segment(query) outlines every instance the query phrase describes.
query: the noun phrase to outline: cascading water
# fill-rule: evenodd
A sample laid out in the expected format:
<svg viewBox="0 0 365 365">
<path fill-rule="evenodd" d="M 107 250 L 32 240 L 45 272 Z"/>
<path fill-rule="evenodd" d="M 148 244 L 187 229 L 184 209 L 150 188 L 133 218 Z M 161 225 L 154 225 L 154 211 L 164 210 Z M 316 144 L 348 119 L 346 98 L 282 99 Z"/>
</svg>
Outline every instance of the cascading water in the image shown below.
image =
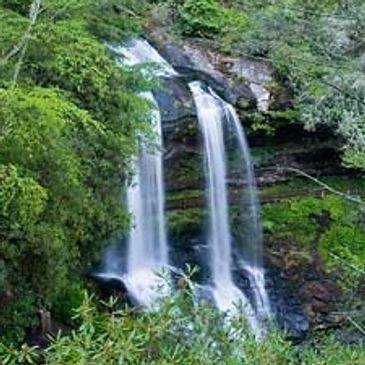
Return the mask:
<svg viewBox="0 0 365 365">
<path fill-rule="evenodd" d="M 204 139 L 209 210 L 209 233 L 208 240 L 210 255 L 209 263 L 213 285 L 213 296 L 218 308 L 225 312 L 236 312 L 237 308 L 241 305 L 252 328 L 258 333 L 259 324 L 257 318 L 270 313 L 270 308 L 264 285 L 264 273 L 262 267 L 262 238 L 255 187 L 255 181 L 250 161 L 249 151 L 241 125 L 233 107 L 221 99 L 210 89 L 205 91 L 199 82 L 189 83 L 195 102 L 200 126 Z M 103 276 L 122 279 L 134 300 L 141 305 L 151 308 L 161 294 L 167 293 L 169 289 L 157 273 L 168 266 L 168 247 L 165 229 L 164 208 L 163 164 L 162 155 L 161 116 L 152 92 L 144 92 L 143 96 L 156 106 L 151 115 L 157 138 L 156 143 L 158 148 L 151 152 L 142 141 L 139 153 L 135 161 L 135 179 L 127 191 L 127 200 L 129 209 L 134 217 L 134 227 L 129 236 L 126 268 L 125 273 L 121 276 L 113 271 Z M 243 270 L 249 278 L 253 292 L 255 310 L 243 292 L 235 285 L 232 272 L 233 262 L 232 236 L 229 220 L 227 189 L 226 145 L 223 131 L 226 126 L 236 141 L 242 174 L 247 185 L 242 191 L 243 205 L 247 209 L 242 226 L 247 227 L 240 240 L 242 258 L 240 262 Z M 132 66 L 149 63 L 154 65 L 153 72 L 156 76 L 169 77 L 178 75 L 174 70 L 146 40 L 137 39 L 130 42 L 125 46 L 110 47 L 113 51 L 121 56 L 121 63 Z"/>
<path fill-rule="evenodd" d="M 167 288 L 163 279 L 158 275 L 168 264 L 168 249 L 165 229 L 164 208 L 164 198 L 163 175 L 162 153 L 159 148 L 151 153 L 142 142 L 139 154 L 135 163 L 135 179 L 132 184 L 127 190 L 127 201 L 129 209 L 135 219 L 134 226 L 130 234 L 128 241 L 127 270 L 124 279 L 127 288 L 132 297 L 140 304 L 147 307 L 151 307 L 159 296 L 166 294 Z M 153 110 L 152 119 L 157 137 L 156 143 L 161 149 L 162 145 L 161 130 L 161 116 L 157 108 Z M 143 93 L 144 97 L 154 103 L 153 93 Z"/>
<path fill-rule="evenodd" d="M 240 243 L 240 253 L 243 257 L 240 261 L 240 266 L 247 274 L 251 284 L 255 303 L 255 308 L 260 318 L 270 315 L 271 310 L 268 296 L 265 287 L 265 281 L 263 265 L 263 240 L 262 229 L 259 217 L 259 205 L 256 190 L 256 181 L 252 167 L 251 158 L 247 141 L 241 124 L 238 116 L 233 106 L 224 101 L 219 99 L 224 110 L 225 116 L 231 130 L 237 141 L 237 147 L 242 178 L 245 182 L 244 188 L 241 194 L 242 200 L 241 207 L 246 208 L 242 215 L 242 226 L 246 230 L 237 242 Z"/>
<path fill-rule="evenodd" d="M 206 159 L 206 175 L 208 199 L 209 217 L 209 221 L 208 244 L 210 256 L 210 266 L 213 284 L 213 294 L 217 307 L 221 310 L 230 313 L 235 312 L 239 305 L 241 305 L 252 328 L 257 332 L 258 326 L 255 314 L 249 301 L 234 283 L 232 275 L 232 252 L 231 235 L 229 223 L 229 219 L 226 178 L 227 178 L 225 144 L 224 142 L 223 125 L 225 118 L 225 110 L 221 101 L 212 91 L 208 92 L 204 90 L 199 82 L 193 82 L 188 85 L 192 92 L 195 102 L 197 110 L 199 123 L 203 136 Z"/>
<path fill-rule="evenodd" d="M 127 199 L 128 207 L 134 218 L 134 225 L 128 240 L 127 266 L 126 272 L 123 276 L 123 280 L 132 298 L 140 305 L 151 308 L 160 296 L 168 293 L 168 283 L 160 275 L 161 271 L 168 267 L 168 247 L 165 228 L 164 206 L 165 200 L 163 178 L 162 136 L 161 127 L 161 116 L 155 99 L 151 91 L 140 94 L 155 107 L 150 115 L 155 130 L 157 147 L 153 151 L 149 150 L 145 143 L 141 142 L 139 153 L 135 161 L 135 173 L 134 180 L 127 190 Z M 130 66 L 138 64 L 150 63 L 156 66 L 154 70 L 156 75 L 172 75 L 176 73 L 148 42 L 137 38 L 125 46 L 113 48 L 114 51 L 122 56 L 121 62 Z"/>
<path fill-rule="evenodd" d="M 121 62 L 126 65 L 133 66 L 139 64 L 150 64 L 155 67 L 152 71 L 155 76 L 177 76 L 176 72 L 170 64 L 158 53 L 156 49 L 151 46 L 146 40 L 142 39 L 133 39 L 125 45 L 116 47 L 110 46 L 108 47 L 117 54 L 122 56 Z"/>
</svg>

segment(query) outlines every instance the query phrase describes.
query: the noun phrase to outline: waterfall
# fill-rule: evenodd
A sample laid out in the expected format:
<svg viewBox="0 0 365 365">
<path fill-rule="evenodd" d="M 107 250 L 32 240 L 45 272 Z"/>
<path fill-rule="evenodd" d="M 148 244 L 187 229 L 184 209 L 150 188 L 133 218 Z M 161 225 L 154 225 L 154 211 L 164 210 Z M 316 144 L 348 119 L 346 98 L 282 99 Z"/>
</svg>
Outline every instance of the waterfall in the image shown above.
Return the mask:
<svg viewBox="0 0 365 365">
<path fill-rule="evenodd" d="M 140 304 L 147 307 L 151 307 L 159 296 L 165 294 L 167 288 L 162 278 L 158 275 L 168 264 L 168 252 L 165 228 L 164 207 L 163 165 L 162 156 L 161 117 L 158 109 L 154 109 L 151 115 L 157 137 L 156 142 L 160 149 L 150 152 L 142 142 L 139 153 L 135 162 L 135 176 L 131 186 L 127 190 L 127 199 L 128 207 L 134 218 L 134 226 L 130 234 L 128 242 L 127 269 L 124 280 L 130 294 Z M 154 103 L 153 93 L 143 93 L 144 97 Z"/>
<path fill-rule="evenodd" d="M 165 228 L 164 206 L 165 200 L 163 178 L 163 169 L 161 117 L 157 103 L 152 92 L 145 92 L 141 94 L 145 99 L 149 100 L 154 107 L 151 117 L 156 136 L 156 148 L 152 151 L 141 141 L 138 155 L 134 161 L 135 175 L 131 185 L 127 188 L 127 201 L 129 210 L 134 218 L 134 225 L 128 239 L 128 245 L 126 271 L 123 276 L 123 280 L 131 297 L 139 304 L 150 309 L 159 297 L 168 293 L 168 283 L 160 275 L 162 270 L 168 267 L 168 246 Z M 125 46 L 112 49 L 122 56 L 121 63 L 131 66 L 141 64 L 150 63 L 156 66 L 154 70 L 156 75 L 172 75 L 176 73 L 161 56 L 145 40 L 137 39 L 130 42 Z"/>
<path fill-rule="evenodd" d="M 242 126 L 234 108 L 215 94 L 213 90 L 203 88 L 200 82 L 195 81 L 189 84 L 195 102 L 199 125 L 203 136 L 205 155 L 206 188 L 209 216 L 209 226 L 207 238 L 212 287 L 211 292 L 216 305 L 222 312 L 235 314 L 241 307 L 254 332 L 259 333 L 259 319 L 270 314 L 270 305 L 265 289 L 265 281 L 262 263 L 262 233 L 260 223 L 255 181 L 248 147 Z M 120 276 L 115 268 L 121 266 L 120 261 L 109 259 L 109 271 L 100 276 L 122 279 L 130 295 L 140 305 L 151 308 L 159 297 L 169 292 L 169 284 L 157 274 L 169 266 L 168 244 L 165 230 L 163 169 L 161 115 L 152 92 L 145 92 L 141 94 L 155 107 L 151 113 L 151 119 L 155 131 L 157 148 L 152 151 L 142 139 L 134 164 L 135 175 L 131 185 L 127 189 L 127 199 L 128 207 L 134 218 L 133 227 L 129 235 L 124 273 Z M 123 46 L 110 47 L 120 58 L 121 63 L 128 66 L 143 64 L 154 64 L 153 70 L 145 70 L 159 77 L 171 77 L 179 75 L 174 70 L 146 40 L 134 39 Z M 229 140 L 235 140 L 234 151 L 238 157 L 240 176 L 245 183 L 240 195 L 242 197 L 239 229 L 240 235 L 234 239 L 229 215 L 227 179 L 229 167 L 227 163 L 228 145 L 226 135 L 227 131 Z M 249 300 L 236 284 L 234 278 L 233 267 L 238 263 L 240 271 L 248 278 L 252 292 Z M 237 250 L 239 254 L 237 260 L 235 254 Z"/>
<path fill-rule="evenodd" d="M 116 47 L 108 45 L 108 46 L 112 51 L 121 56 L 120 63 L 127 65 L 132 66 L 140 64 L 150 65 L 154 67 L 152 71 L 155 76 L 177 76 L 177 72 L 173 68 L 146 40 L 142 39 L 133 39 L 125 45 Z"/>
<path fill-rule="evenodd" d="M 241 176 L 245 183 L 243 190 L 241 194 L 242 200 L 241 207 L 245 209 L 242 220 L 242 227 L 246 228 L 239 240 L 240 246 L 240 252 L 242 256 L 240 263 L 241 268 L 247 273 L 252 288 L 255 304 L 255 308 L 260 317 L 268 316 L 271 312 L 269 300 L 265 287 L 265 282 L 263 264 L 263 241 L 262 228 L 260 223 L 259 208 L 257 193 L 256 181 L 253 170 L 248 144 L 241 124 L 238 116 L 233 106 L 220 99 L 219 99 L 224 110 L 225 116 L 234 135 L 237 141 L 237 147 L 239 158 Z"/>
<path fill-rule="evenodd" d="M 252 329 L 257 333 L 259 328 L 255 313 L 249 301 L 240 289 L 235 285 L 232 274 L 233 261 L 232 252 L 232 241 L 230 229 L 227 192 L 227 177 L 226 156 L 224 136 L 224 123 L 226 116 L 226 111 L 222 100 L 217 97 L 211 90 L 205 91 L 199 82 L 191 82 L 189 86 L 193 95 L 197 110 L 200 128 L 203 136 L 206 161 L 206 172 L 207 194 L 209 213 L 209 227 L 208 234 L 209 260 L 213 286 L 213 296 L 218 308 L 224 312 L 233 313 L 241 306 Z"/>
</svg>

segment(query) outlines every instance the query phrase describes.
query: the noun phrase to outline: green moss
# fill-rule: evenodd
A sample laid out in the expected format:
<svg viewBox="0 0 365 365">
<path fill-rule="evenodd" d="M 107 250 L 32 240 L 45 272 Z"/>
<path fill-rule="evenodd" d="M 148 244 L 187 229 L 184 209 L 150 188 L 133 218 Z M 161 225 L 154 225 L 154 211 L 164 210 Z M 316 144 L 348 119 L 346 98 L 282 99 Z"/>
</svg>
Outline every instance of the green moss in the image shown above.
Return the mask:
<svg viewBox="0 0 365 365">
<path fill-rule="evenodd" d="M 199 233 L 201 229 L 203 222 L 205 213 L 202 209 L 198 208 L 187 209 L 175 210 L 168 212 L 167 216 L 168 228 L 169 232 L 175 237 L 193 236 Z"/>
<path fill-rule="evenodd" d="M 316 217 L 324 213 L 328 214 L 331 220 L 337 223 L 352 222 L 352 217 L 350 214 L 353 208 L 352 204 L 345 202 L 341 198 L 332 195 L 322 198 L 307 197 L 298 199 L 291 199 L 272 204 L 263 205 L 263 220 L 266 226 L 272 227 L 270 231 L 274 238 L 294 240 L 299 242 L 305 247 L 317 237 L 317 232 L 318 226 L 316 221 Z"/>
<path fill-rule="evenodd" d="M 304 254 L 310 254 L 312 248 L 316 247 L 324 260 L 325 267 L 328 271 L 341 270 L 342 274 L 339 280 L 339 284 L 346 288 L 357 285 L 356 276 L 361 276 L 365 267 L 365 254 L 363 248 L 365 240 L 365 228 L 362 223 L 363 213 L 359 205 L 348 201 L 336 195 L 331 194 L 320 197 L 305 197 L 281 201 L 277 203 L 263 205 L 262 209 L 263 221 L 263 226 L 270 241 L 275 242 L 290 242 L 300 251 Z M 326 182 L 332 186 L 352 193 L 356 192 L 360 195 L 365 193 L 365 185 L 358 180 L 331 178 L 324 178 Z M 278 193 L 289 187 L 294 188 L 308 187 L 309 186 L 299 179 L 289 183 L 267 189 L 272 193 Z M 358 184 L 354 185 L 355 180 Z"/>
<path fill-rule="evenodd" d="M 182 201 L 190 199 L 197 199 L 202 198 L 203 194 L 205 193 L 201 190 L 181 190 L 183 191 L 179 191 L 173 192 L 168 194 L 167 199 L 168 202 L 173 202 Z"/>
<path fill-rule="evenodd" d="M 203 171 L 202 163 L 198 157 L 194 154 L 191 154 L 179 159 L 174 161 L 172 167 L 167 169 L 167 181 L 169 181 L 180 188 L 187 185 L 196 185 L 203 177 L 204 172 Z"/>
<path fill-rule="evenodd" d="M 262 164 L 263 162 L 272 160 L 274 157 L 280 153 L 280 148 L 273 146 L 270 146 L 266 147 L 254 147 L 250 149 L 251 154 L 254 159 L 260 161 Z"/>
<path fill-rule="evenodd" d="M 199 130 L 198 125 L 196 119 L 193 119 L 186 121 L 182 127 L 178 125 L 175 127 L 174 134 L 174 139 L 178 141 L 185 142 L 197 138 L 195 137 L 199 134 Z M 184 107 L 189 108 L 188 104 Z M 175 107 L 178 108 L 178 102 Z"/>
<path fill-rule="evenodd" d="M 305 191 L 310 195 L 322 187 L 316 183 L 310 180 L 301 178 L 294 178 L 287 182 L 279 183 L 272 185 L 259 188 L 259 193 L 261 197 L 271 197 L 276 195 L 276 194 Z M 353 195 L 354 196 L 365 196 L 365 181 L 360 178 L 343 177 L 333 176 L 328 176 L 326 177 L 321 177 L 320 181 L 341 192 Z M 270 159 L 274 157 L 277 149 L 265 148 L 255 148 L 253 151 L 253 156 L 262 159 Z"/>
</svg>

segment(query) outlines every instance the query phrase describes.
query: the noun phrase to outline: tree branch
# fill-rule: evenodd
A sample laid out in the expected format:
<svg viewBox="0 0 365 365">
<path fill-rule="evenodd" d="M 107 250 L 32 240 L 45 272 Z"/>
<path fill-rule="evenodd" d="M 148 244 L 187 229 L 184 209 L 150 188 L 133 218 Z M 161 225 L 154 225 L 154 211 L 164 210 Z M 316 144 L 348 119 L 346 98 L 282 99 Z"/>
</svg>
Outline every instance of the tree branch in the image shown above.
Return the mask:
<svg viewBox="0 0 365 365">
<path fill-rule="evenodd" d="M 354 265 L 353 265 L 349 263 L 345 260 L 331 252 L 329 252 L 329 255 L 335 259 L 341 262 L 346 265 L 354 271 L 362 275 L 364 275 L 365 273 L 365 271 L 360 269 Z"/>
<path fill-rule="evenodd" d="M 347 91 L 332 83 L 327 81 L 322 78 L 320 81 L 324 84 L 330 87 L 346 96 L 351 99 L 354 100 L 363 105 L 365 105 L 365 101 L 353 95 Z"/>
<path fill-rule="evenodd" d="M 13 85 L 15 85 L 17 81 L 20 71 L 31 37 L 31 33 L 34 26 L 37 20 L 38 14 L 40 13 L 42 2 L 42 0 L 33 0 L 33 1 L 30 7 L 29 14 L 30 22 L 26 31 L 20 43 L 19 49 L 16 53 L 20 51 L 20 55 L 17 63 L 15 67 L 13 78 Z"/>
<path fill-rule="evenodd" d="M 360 326 L 352 317 L 348 316 L 347 317 L 348 321 L 353 325 L 364 335 L 365 335 L 365 329 Z"/>
<path fill-rule="evenodd" d="M 66 11 L 69 7 L 71 5 L 67 4 L 60 9 L 54 13 L 50 19 L 53 23 L 56 19 L 56 18 Z"/>
<path fill-rule="evenodd" d="M 283 167 L 277 166 L 279 167 L 265 168 L 262 170 L 266 170 L 289 171 L 293 172 L 310 180 L 321 186 L 328 191 L 347 200 L 364 206 L 365 205 L 365 201 L 362 200 L 351 195 L 347 194 L 335 189 L 323 182 L 318 179 L 299 169 L 291 167 Z"/>
</svg>

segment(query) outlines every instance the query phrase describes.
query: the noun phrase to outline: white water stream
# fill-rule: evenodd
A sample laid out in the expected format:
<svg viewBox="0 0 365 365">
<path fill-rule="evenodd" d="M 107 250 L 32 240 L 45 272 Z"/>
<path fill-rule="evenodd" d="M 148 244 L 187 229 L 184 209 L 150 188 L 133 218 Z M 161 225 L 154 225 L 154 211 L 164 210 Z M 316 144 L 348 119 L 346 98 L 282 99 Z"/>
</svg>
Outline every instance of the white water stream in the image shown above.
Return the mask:
<svg viewBox="0 0 365 365">
<path fill-rule="evenodd" d="M 235 285 L 232 275 L 233 260 L 232 253 L 232 240 L 229 219 L 227 189 L 227 179 L 226 156 L 224 134 L 225 111 L 223 101 L 216 96 L 211 90 L 205 91 L 200 82 L 193 82 L 189 84 L 195 101 L 200 128 L 203 136 L 206 164 L 206 186 L 209 215 L 208 243 L 209 251 L 209 266 L 211 271 L 213 286 L 213 296 L 218 308 L 224 312 L 235 313 L 240 306 L 242 308 L 251 327 L 257 334 L 259 327 L 255 313 L 249 301 L 240 289 Z"/>
<path fill-rule="evenodd" d="M 241 308 L 254 332 L 260 333 L 259 320 L 270 313 L 270 306 L 265 287 L 265 279 L 262 264 L 262 234 L 260 222 L 255 180 L 251 164 L 249 151 L 243 129 L 234 108 L 216 95 L 211 89 L 203 89 L 201 82 L 193 82 L 189 84 L 196 106 L 200 127 L 204 142 L 206 181 L 206 187 L 209 215 L 209 227 L 207 241 L 209 249 L 208 265 L 211 272 L 214 300 L 218 308 L 224 312 L 235 313 Z M 123 280 L 132 298 L 139 304 L 148 308 L 153 307 L 160 297 L 167 294 L 170 290 L 168 281 L 162 279 L 158 273 L 169 267 L 168 243 L 166 238 L 164 208 L 165 202 L 163 175 L 161 116 L 152 92 L 146 92 L 141 94 L 155 106 L 150 116 L 156 135 L 156 148 L 151 151 L 142 140 L 138 156 L 135 159 L 135 173 L 134 180 L 127 190 L 127 201 L 129 209 L 134 218 L 134 226 L 128 239 L 128 247 L 125 273 L 119 277 Z M 227 176 L 227 149 L 224 132 L 226 127 L 236 141 L 236 151 L 239 158 L 239 164 L 242 177 L 246 183 L 242 190 L 244 217 L 241 223 L 244 233 L 238 241 L 241 268 L 249 279 L 253 298 L 253 304 L 236 285 L 233 276 L 233 247 L 232 230 L 229 219 Z M 136 39 L 123 46 L 111 48 L 121 56 L 120 62 L 130 66 L 141 64 L 153 64 L 153 75 L 166 77 L 178 75 L 175 71 L 146 40 Z M 117 277 L 112 272 L 110 278 Z"/>
<path fill-rule="evenodd" d="M 165 217 L 164 210 L 165 200 L 163 174 L 163 158 L 162 151 L 163 147 L 160 110 L 151 91 L 140 94 L 155 106 L 151 114 L 151 121 L 153 125 L 156 137 L 155 141 L 156 147 L 152 152 L 141 140 L 138 156 L 135 161 L 135 173 L 134 180 L 127 190 L 127 199 L 128 207 L 134 218 L 134 225 L 128 240 L 127 269 L 123 279 L 130 295 L 139 304 L 150 309 L 157 302 L 159 298 L 169 292 L 168 280 L 161 277 L 161 272 L 167 268 L 169 263 L 168 256 L 168 246 L 165 227 Z M 176 74 L 172 68 L 146 40 L 136 39 L 122 47 L 114 48 L 114 51 L 122 55 L 121 62 L 130 66 L 147 63 L 155 66 L 153 70 L 157 76 Z"/>
</svg>

